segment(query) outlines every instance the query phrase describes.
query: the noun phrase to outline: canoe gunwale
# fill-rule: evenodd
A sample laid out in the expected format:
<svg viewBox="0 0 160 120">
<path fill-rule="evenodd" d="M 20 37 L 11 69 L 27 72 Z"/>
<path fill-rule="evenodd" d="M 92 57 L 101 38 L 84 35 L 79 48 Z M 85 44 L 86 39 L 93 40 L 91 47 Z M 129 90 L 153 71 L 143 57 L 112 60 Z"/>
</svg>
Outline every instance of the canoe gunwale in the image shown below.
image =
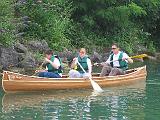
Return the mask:
<svg viewBox="0 0 160 120">
<path fill-rule="evenodd" d="M 46 78 L 34 76 L 30 76 L 12 72 L 8 71 L 4 71 L 3 73 L 2 86 L 4 91 L 6 92 L 19 91 L 23 91 L 23 87 L 24 87 L 24 91 L 31 90 L 43 90 L 43 86 L 45 91 L 46 90 L 49 89 L 49 90 L 53 89 L 58 90 L 65 88 L 63 89 L 76 89 L 87 88 L 91 88 L 91 84 L 89 79 L 79 78 Z M 93 80 L 97 82 L 100 86 L 106 86 L 111 85 L 124 83 L 125 85 L 125 82 L 132 82 L 137 81 L 140 79 L 146 79 L 147 74 L 146 71 L 146 66 L 132 69 L 129 70 L 134 72 L 132 72 L 124 75 L 113 76 L 97 77 L 92 77 Z M 13 76 L 17 76 L 14 78 L 13 80 Z M 38 88 L 33 88 L 36 87 Z M 20 79 L 21 78 L 23 79 Z"/>
<path fill-rule="evenodd" d="M 66 80 L 73 81 L 71 80 L 76 81 L 78 82 L 79 80 L 82 81 L 82 80 L 85 81 L 90 79 L 82 78 L 68 78 L 70 77 L 66 78 L 48 78 L 44 77 L 33 76 L 25 75 L 18 73 L 16 73 L 8 71 L 4 71 L 4 73 L 7 73 L 20 76 L 24 77 L 33 78 L 40 79 L 41 81 L 44 80 L 46 81 L 46 79 L 54 81 L 52 80 L 57 80 L 55 81 L 59 80 L 63 80 L 64 79 L 66 82 Z M 107 80 L 110 79 L 114 79 L 112 78 L 117 79 L 119 79 L 125 77 L 126 79 L 127 76 L 131 76 L 135 74 L 137 74 L 137 72 L 139 72 L 142 68 L 143 70 L 145 66 L 146 67 L 145 65 L 144 67 L 141 67 L 132 69 L 130 70 L 134 70 L 134 72 L 128 73 L 124 75 L 111 76 L 97 77 L 92 77 L 92 79 L 97 79 L 101 78 L 102 80 L 107 79 Z M 13 80 L 11 78 L 8 80 Z M 102 81 L 100 80 L 95 80 L 98 81 Z M 8 76 L 10 76 L 9 74 Z"/>
</svg>

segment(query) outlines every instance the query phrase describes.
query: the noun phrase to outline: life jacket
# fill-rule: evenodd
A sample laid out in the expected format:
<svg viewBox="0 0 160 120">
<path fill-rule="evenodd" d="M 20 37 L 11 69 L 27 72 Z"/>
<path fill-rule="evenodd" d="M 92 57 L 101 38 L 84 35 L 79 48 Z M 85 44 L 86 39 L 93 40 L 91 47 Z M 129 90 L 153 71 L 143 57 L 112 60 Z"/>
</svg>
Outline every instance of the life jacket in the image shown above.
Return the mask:
<svg viewBox="0 0 160 120">
<path fill-rule="evenodd" d="M 88 67 L 87 60 L 88 57 L 86 56 L 82 58 L 79 56 L 78 57 L 78 61 L 83 68 L 86 72 L 88 71 Z M 77 69 L 75 69 L 81 73 L 85 73 L 84 72 L 79 65 L 77 65 Z"/>
<path fill-rule="evenodd" d="M 53 62 L 56 57 L 58 59 L 60 63 L 60 67 L 57 69 L 56 69 L 49 63 L 46 65 L 48 69 L 48 72 L 61 73 L 63 72 L 62 68 L 63 68 L 61 59 L 56 55 L 52 55 L 50 59 L 52 62 Z"/>
<path fill-rule="evenodd" d="M 120 52 L 120 54 L 118 60 L 120 67 L 117 67 L 124 70 L 128 69 L 128 63 L 124 60 L 122 60 L 123 56 L 123 52 Z M 113 61 L 113 56 L 114 54 L 112 52 L 110 59 L 110 61 Z M 112 62 L 109 64 L 113 67 L 114 67 L 113 64 L 113 62 Z"/>
</svg>

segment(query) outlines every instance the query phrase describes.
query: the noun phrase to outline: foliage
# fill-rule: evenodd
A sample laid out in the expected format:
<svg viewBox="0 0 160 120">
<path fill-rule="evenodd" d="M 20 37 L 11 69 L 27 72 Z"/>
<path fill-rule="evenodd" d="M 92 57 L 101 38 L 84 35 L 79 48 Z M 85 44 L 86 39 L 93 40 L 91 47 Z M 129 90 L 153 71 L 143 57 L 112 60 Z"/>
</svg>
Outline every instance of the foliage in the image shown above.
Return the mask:
<svg viewBox="0 0 160 120">
<path fill-rule="evenodd" d="M 34 57 L 36 60 L 43 61 L 44 57 L 44 55 L 38 52 L 35 52 L 34 55 Z"/>
<path fill-rule="evenodd" d="M 22 38 L 27 41 L 32 39 L 41 40 L 46 40 L 51 48 L 56 50 L 61 51 L 65 48 L 73 50 L 82 47 L 86 47 L 90 52 L 93 50 L 101 50 L 110 46 L 113 42 L 117 42 L 127 51 L 131 54 L 137 52 L 138 52 L 137 45 L 142 46 L 146 48 L 150 51 L 155 52 L 155 48 L 159 48 L 160 44 L 159 40 L 160 24 L 160 0 L 139 0 L 141 1 L 133 0 L 83 0 L 85 1 L 79 0 L 26 0 L 26 2 L 15 2 L 12 0 L 6 2 L 2 0 L 0 5 L 1 15 L 0 20 L 2 21 L 1 27 L 1 31 L 5 29 L 5 32 L 1 34 L 1 43 L 10 43 L 14 41 L 14 30 L 18 33 L 22 33 Z M 15 25 L 12 21 L 13 19 L 18 21 L 17 28 L 15 28 Z M 13 7 L 13 2 L 14 4 L 14 10 Z"/>
<path fill-rule="evenodd" d="M 70 2 L 63 0 L 45 0 L 40 3 L 37 3 L 37 1 L 29 0 L 27 0 L 26 4 L 22 4 L 17 6 L 17 10 L 18 10 L 20 14 L 24 16 L 24 15 L 29 17 L 29 21 L 26 28 L 18 30 L 25 32 L 25 37 L 29 40 L 30 38 L 35 39 L 42 40 L 42 39 L 46 40 L 51 48 L 57 49 L 61 49 L 64 47 L 70 46 L 69 45 L 69 41 L 66 37 L 65 35 L 65 31 L 68 29 L 70 22 L 70 13 L 72 9 L 71 8 Z"/>
<path fill-rule="evenodd" d="M 150 36 L 153 41 L 153 46 L 157 45 L 156 46 L 160 49 L 160 43 L 159 39 L 160 35 L 159 36 L 160 31 L 159 26 L 160 28 L 160 1 L 158 0 L 151 0 L 145 1 L 147 0 L 142 0 L 136 3 L 140 4 L 138 5 L 142 7 L 143 7 L 144 11 L 145 10 L 147 14 L 148 15 L 140 18 L 138 18 L 139 23 L 143 26 L 144 31 L 146 31 L 152 35 Z"/>
<path fill-rule="evenodd" d="M 157 15 L 158 14 L 153 14 L 148 16 L 147 6 L 143 6 L 141 5 L 150 4 L 157 8 L 159 4 L 159 2 L 155 0 L 149 1 L 143 1 L 139 2 L 135 0 L 131 1 L 124 0 L 122 1 L 112 0 L 114 1 L 108 0 L 99 0 L 85 1 L 82 3 L 83 2 L 75 0 L 73 5 L 77 5 L 77 8 L 73 14 L 74 20 L 79 22 L 83 29 L 84 30 L 81 30 L 86 32 L 86 28 L 87 29 L 92 33 L 98 38 L 101 38 L 101 43 L 103 43 L 102 47 L 106 46 L 106 47 L 114 41 L 118 42 L 123 47 L 130 53 L 132 53 L 136 51 L 135 45 L 140 44 L 145 47 L 148 48 L 152 46 L 154 49 L 154 44 L 150 45 L 152 43 L 148 41 L 150 41 L 152 36 L 150 36 L 150 31 L 145 29 L 146 27 L 143 22 L 144 18 L 151 19 L 147 21 L 152 20 L 151 16 Z M 99 44 L 99 39 L 94 39 L 97 41 L 95 42 L 92 41 L 91 43 Z M 158 12 L 159 8 L 154 11 Z M 153 24 L 148 25 L 151 27 L 152 25 Z M 92 21 L 90 22 L 85 22 L 87 21 Z"/>
<path fill-rule="evenodd" d="M 9 0 L 1 0 L 0 3 L 0 24 L 1 22 L 0 27 L 0 42 L 1 44 L 6 46 L 9 45 L 14 42 L 15 34 L 14 35 L 15 31 L 15 26 L 13 22 L 14 21 L 14 17 L 13 13 L 14 15 L 13 5 L 13 1 Z"/>
</svg>

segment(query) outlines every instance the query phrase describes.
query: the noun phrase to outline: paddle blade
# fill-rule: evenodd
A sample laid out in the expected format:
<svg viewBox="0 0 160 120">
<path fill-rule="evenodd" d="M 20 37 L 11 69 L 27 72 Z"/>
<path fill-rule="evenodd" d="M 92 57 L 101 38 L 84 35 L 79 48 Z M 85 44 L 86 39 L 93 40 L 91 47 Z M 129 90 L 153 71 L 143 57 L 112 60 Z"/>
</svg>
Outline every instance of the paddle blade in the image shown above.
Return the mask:
<svg viewBox="0 0 160 120">
<path fill-rule="evenodd" d="M 103 92 L 102 88 L 94 81 L 90 78 L 91 83 L 94 90 L 98 92 Z"/>
<path fill-rule="evenodd" d="M 139 55 L 129 57 L 132 58 L 139 58 L 148 57 L 148 55 L 146 54 L 141 54 Z"/>
</svg>

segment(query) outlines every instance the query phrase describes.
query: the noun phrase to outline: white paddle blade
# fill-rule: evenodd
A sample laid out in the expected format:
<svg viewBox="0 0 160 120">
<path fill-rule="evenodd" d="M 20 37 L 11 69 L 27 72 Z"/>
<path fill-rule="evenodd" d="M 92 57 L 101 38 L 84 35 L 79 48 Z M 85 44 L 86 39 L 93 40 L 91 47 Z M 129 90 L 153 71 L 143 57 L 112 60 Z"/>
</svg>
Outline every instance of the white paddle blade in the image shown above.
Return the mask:
<svg viewBox="0 0 160 120">
<path fill-rule="evenodd" d="M 90 78 L 91 83 L 94 90 L 98 92 L 103 92 L 102 88 L 94 81 Z"/>
</svg>

